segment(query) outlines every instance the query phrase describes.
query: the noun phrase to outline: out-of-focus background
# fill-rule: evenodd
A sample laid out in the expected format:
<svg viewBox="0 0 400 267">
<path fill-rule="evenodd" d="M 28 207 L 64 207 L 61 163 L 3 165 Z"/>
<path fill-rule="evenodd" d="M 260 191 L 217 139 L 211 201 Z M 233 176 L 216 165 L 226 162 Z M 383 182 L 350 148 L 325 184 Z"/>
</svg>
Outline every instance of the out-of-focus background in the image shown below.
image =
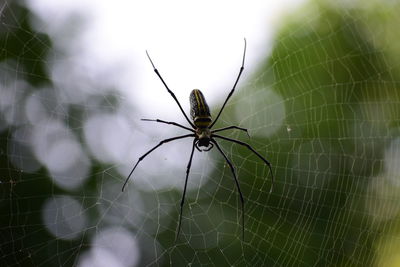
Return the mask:
<svg viewBox="0 0 400 267">
<path fill-rule="evenodd" d="M 300 0 L 270 1 L 172 1 L 40 0 L 10 1 L 0 2 L 0 266 L 184 266 L 188 265 L 231 266 L 400 266 L 400 71 L 399 18 L 400 4 L 396 1 L 361 0 L 321 1 Z M 250 138 L 238 131 L 225 132 L 225 136 L 248 142 L 271 162 L 276 179 L 271 194 L 271 176 L 266 166 L 245 148 L 221 140 L 221 145 L 236 167 L 245 202 L 245 241 L 241 235 L 241 211 L 237 190 L 228 166 L 216 149 L 206 153 L 195 153 L 185 203 L 180 237 L 174 242 L 186 169 L 192 140 L 186 139 L 163 145 L 141 162 L 125 191 L 121 192 L 124 179 L 140 156 L 163 139 L 185 133 L 182 129 L 167 125 L 140 121 L 141 117 L 186 123 L 177 106 L 155 74 L 145 54 L 147 50 L 169 86 L 175 92 L 185 111 L 189 112 L 189 93 L 194 87 L 202 90 L 215 117 L 235 80 L 241 64 L 245 36 L 248 42 L 244 73 L 236 91 L 216 126 L 238 125 L 249 129 Z"/>
</svg>

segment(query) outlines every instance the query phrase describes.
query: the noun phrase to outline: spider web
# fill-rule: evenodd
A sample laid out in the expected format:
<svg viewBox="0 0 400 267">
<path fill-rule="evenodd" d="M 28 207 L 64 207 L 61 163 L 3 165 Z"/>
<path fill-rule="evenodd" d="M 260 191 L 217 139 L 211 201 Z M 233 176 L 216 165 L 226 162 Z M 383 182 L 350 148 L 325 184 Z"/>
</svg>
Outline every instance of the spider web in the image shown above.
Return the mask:
<svg viewBox="0 0 400 267">
<path fill-rule="evenodd" d="M 141 162 L 124 193 L 120 192 L 123 182 L 136 159 L 161 140 L 185 132 L 172 126 L 140 121 L 143 115 L 139 104 L 134 104 L 117 88 L 122 77 L 108 74 L 121 70 L 104 68 L 100 74 L 92 75 L 88 64 L 77 65 L 76 58 L 65 50 L 65 44 L 71 45 L 83 22 L 78 19 L 61 33 L 53 33 L 51 25 L 44 29 L 25 4 L 9 1 L 0 5 L 0 117 L 1 173 L 0 266 L 184 266 L 188 265 L 243 266 L 398 266 L 400 242 L 399 204 L 400 188 L 399 172 L 400 146 L 399 52 L 397 33 L 399 6 L 396 2 L 360 1 L 320 1 L 309 3 L 286 18 L 275 37 L 271 51 L 259 67 L 242 81 L 216 126 L 236 125 L 249 128 L 251 138 L 238 131 L 224 132 L 225 136 L 248 142 L 272 163 L 275 182 L 271 193 L 271 176 L 266 165 L 245 148 L 225 141 L 219 143 L 235 165 L 245 201 L 245 240 L 241 235 L 241 211 L 237 190 L 229 168 L 215 148 L 208 153 L 195 153 L 183 213 L 181 234 L 174 242 L 185 173 L 192 142 L 187 139 L 164 145 Z M 177 108 L 173 117 L 150 111 L 145 115 L 176 120 Z M 161 98 L 174 102 L 165 91 Z M 211 110 L 215 115 L 222 101 Z"/>
</svg>

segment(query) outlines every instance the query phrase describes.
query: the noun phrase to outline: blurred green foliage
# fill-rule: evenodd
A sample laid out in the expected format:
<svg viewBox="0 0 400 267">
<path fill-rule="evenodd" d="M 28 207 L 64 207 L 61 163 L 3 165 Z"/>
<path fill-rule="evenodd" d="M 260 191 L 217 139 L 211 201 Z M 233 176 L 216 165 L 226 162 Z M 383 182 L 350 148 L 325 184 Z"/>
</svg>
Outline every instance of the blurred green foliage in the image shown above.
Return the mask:
<svg viewBox="0 0 400 267">
<path fill-rule="evenodd" d="M 14 166 L 10 161 L 13 149 L 11 144 L 12 136 L 15 127 L 9 126 L 1 131 L 0 136 L 0 224 L 0 266 L 19 266 L 58 265 L 60 258 L 66 265 L 72 265 L 74 259 L 70 259 L 70 253 L 62 253 L 55 257 L 50 256 L 59 254 L 58 250 L 67 251 L 71 248 L 69 242 L 55 242 L 55 238 L 47 231 L 43 224 L 41 210 L 45 200 L 60 191 L 54 187 L 50 178 L 44 169 L 32 174 L 25 173 Z M 34 30 L 29 19 L 32 15 L 28 9 L 15 1 L 10 1 L 2 4 L 2 12 L 0 16 L 1 27 L 0 36 L 0 62 L 8 62 L 0 67 L 0 80 L 1 86 L 10 86 L 5 90 L 18 90 L 14 83 L 18 80 L 24 80 L 32 85 L 31 89 L 35 90 L 36 86 L 51 84 L 46 68 L 46 58 L 51 49 L 51 40 L 46 34 Z M 14 108 L 24 109 L 24 103 L 22 99 L 18 107 Z M 2 122 L 4 117 L 0 116 Z"/>
<path fill-rule="evenodd" d="M 399 6 L 372 5 L 362 8 L 350 8 L 323 1 L 311 3 L 290 17 L 277 36 L 271 55 L 255 76 L 256 83 L 244 90 L 273 90 L 283 98 L 285 109 L 285 125 L 267 139 L 255 137 L 250 142 L 273 163 L 276 180 L 273 193 L 269 194 L 270 178 L 266 181 L 267 170 L 250 157 L 246 148 L 234 148 L 233 162 L 240 164 L 239 175 L 246 200 L 246 242 L 234 241 L 228 237 L 215 248 L 197 249 L 184 244 L 171 248 L 164 263 L 179 266 L 190 263 L 194 265 L 279 266 L 370 266 L 376 264 L 377 245 L 386 235 L 394 237 L 399 230 L 399 216 L 376 224 L 364 209 L 364 203 L 369 197 L 368 184 L 383 172 L 385 147 L 399 135 L 400 101 L 398 90 L 399 72 L 397 60 L 400 50 L 396 37 Z M 41 218 L 41 207 L 45 199 L 59 192 L 44 169 L 31 175 L 21 172 L 10 163 L 9 144 L 14 127 L 9 127 L 0 133 L 0 177 L 1 181 L 0 226 L 0 261 L 2 266 L 73 265 L 78 255 L 87 248 L 86 235 L 75 241 L 56 240 L 44 227 Z M 51 41 L 48 36 L 32 29 L 29 10 L 14 3 L 7 6 L 1 20 L 13 15 L 12 23 L 0 32 L 0 60 L 16 61 L 16 78 L 26 80 L 33 87 L 45 83 L 51 84 L 45 67 L 47 53 L 51 50 Z M 222 184 L 212 197 L 199 200 L 200 204 L 219 201 L 228 203 L 230 208 L 238 205 L 233 182 L 229 172 L 225 171 L 225 178 L 217 181 Z M 174 230 L 156 237 L 166 248 L 173 246 Z M 221 164 L 212 176 L 218 177 L 225 166 Z M 232 228 L 240 237 L 240 226 L 234 224 Z M 231 104 L 226 111 L 230 117 L 234 111 Z M 93 178 L 88 186 L 95 187 Z M 226 229 L 220 228 L 218 232 L 225 233 Z M 96 166 L 97 171 L 104 166 Z M 236 101 L 241 102 L 238 94 Z"/>
<path fill-rule="evenodd" d="M 45 64 L 47 54 L 51 46 L 51 42 L 48 36 L 44 33 L 37 32 L 32 28 L 30 20 L 30 11 L 24 7 L 19 5 L 15 2 L 8 3 L 4 3 L 2 7 L 1 22 L 2 20 L 2 29 L 0 32 L 0 60 L 12 60 L 16 62 L 15 70 L 16 72 L 20 71 L 20 77 L 16 77 L 27 81 L 34 86 L 51 82 L 46 72 Z"/>
</svg>

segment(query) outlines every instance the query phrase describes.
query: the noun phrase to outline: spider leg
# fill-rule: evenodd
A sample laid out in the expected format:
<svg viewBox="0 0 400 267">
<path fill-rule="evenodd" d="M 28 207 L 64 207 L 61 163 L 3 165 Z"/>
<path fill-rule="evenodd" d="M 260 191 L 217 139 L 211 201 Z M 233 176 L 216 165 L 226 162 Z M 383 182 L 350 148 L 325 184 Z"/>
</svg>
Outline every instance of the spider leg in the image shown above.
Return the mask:
<svg viewBox="0 0 400 267">
<path fill-rule="evenodd" d="M 190 121 L 183 109 L 175 95 L 169 88 L 163 79 L 159 72 L 156 68 L 153 62 L 150 57 L 148 52 L 146 50 L 146 53 L 149 59 L 151 64 L 152 64 L 154 71 L 160 79 L 166 88 L 167 90 L 176 102 L 180 109 L 182 113 L 186 119 L 193 129 L 195 129 L 195 128 L 194 124 Z"/>
<path fill-rule="evenodd" d="M 140 119 L 143 121 L 149 121 L 168 124 L 174 125 L 181 128 L 185 129 L 192 132 L 196 132 L 193 129 L 189 128 L 175 122 L 170 122 L 158 119 Z"/>
<path fill-rule="evenodd" d="M 260 158 L 269 168 L 271 175 L 272 183 L 270 191 L 271 193 L 273 189 L 274 180 L 274 177 L 272 169 L 272 167 L 269 161 L 267 160 L 256 151 L 248 144 L 244 142 L 226 137 L 218 135 L 212 135 L 212 137 L 214 137 L 219 138 L 224 140 L 233 142 L 241 145 L 246 147 Z"/>
<path fill-rule="evenodd" d="M 237 129 L 243 131 L 245 131 L 248 137 L 250 138 L 250 136 L 248 132 L 248 129 L 236 126 L 230 126 L 222 128 L 221 128 L 214 130 L 210 131 L 213 133 L 227 130 L 232 129 Z"/>
<path fill-rule="evenodd" d="M 211 150 L 214 146 L 213 143 L 210 143 L 210 147 L 207 148 L 203 150 L 202 151 L 206 152 Z"/>
<path fill-rule="evenodd" d="M 243 55 L 242 64 L 240 68 L 239 73 L 234 84 L 234 85 L 222 106 L 216 118 L 213 122 L 209 127 L 211 129 L 215 123 L 216 123 L 224 108 L 229 99 L 232 95 L 234 91 L 242 73 L 244 69 L 244 65 L 246 50 L 246 39 L 244 39 L 244 51 Z"/>
<path fill-rule="evenodd" d="M 178 228 L 175 240 L 176 241 L 180 233 L 181 226 L 182 216 L 183 207 L 186 193 L 188 177 L 189 175 L 191 165 L 194 152 L 194 148 L 196 147 L 196 139 L 194 139 L 193 142 L 190 158 L 187 167 L 185 181 L 183 193 L 180 205 L 180 211 Z"/>
<path fill-rule="evenodd" d="M 221 154 L 222 154 L 229 166 L 233 175 L 240 198 L 241 203 L 242 215 L 242 238 L 244 242 L 244 200 L 243 195 L 241 191 L 239 183 L 235 172 L 235 169 L 232 163 L 228 158 L 219 145 L 214 139 L 211 139 L 211 143 L 212 141 Z"/>
<path fill-rule="evenodd" d="M 199 140 L 196 140 L 195 143 L 195 147 L 199 152 L 203 152 L 202 151 L 198 146 L 198 144 Z"/>
<path fill-rule="evenodd" d="M 122 189 L 123 192 L 125 188 L 129 179 L 136 168 L 141 161 L 149 154 L 157 148 L 163 144 L 166 143 L 179 139 L 185 138 L 188 137 L 194 137 L 194 134 L 185 134 L 187 135 L 183 135 L 170 138 L 163 140 L 157 145 L 148 151 L 140 157 L 129 174 L 124 183 Z"/>
<path fill-rule="evenodd" d="M 200 149 L 200 147 L 198 145 L 199 140 L 196 140 L 195 143 L 195 148 L 200 152 L 206 152 L 211 150 L 214 146 L 212 143 L 209 143 L 210 147 L 208 147 L 205 149 Z"/>
</svg>

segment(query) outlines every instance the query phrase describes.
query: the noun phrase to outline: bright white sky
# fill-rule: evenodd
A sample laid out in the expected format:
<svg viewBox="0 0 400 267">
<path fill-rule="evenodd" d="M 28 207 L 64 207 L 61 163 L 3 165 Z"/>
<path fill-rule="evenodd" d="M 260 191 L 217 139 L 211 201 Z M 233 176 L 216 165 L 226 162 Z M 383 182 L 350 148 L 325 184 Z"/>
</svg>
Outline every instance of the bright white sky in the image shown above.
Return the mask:
<svg viewBox="0 0 400 267">
<path fill-rule="evenodd" d="M 233 84 L 240 66 L 243 48 L 243 38 L 246 37 L 248 43 L 245 67 L 244 81 L 268 55 L 272 44 L 273 34 L 281 24 L 282 18 L 305 2 L 305 0 L 249 1 L 192 1 L 174 0 L 170 1 L 92 0 L 28 0 L 29 4 L 42 20 L 40 27 L 60 40 L 57 45 L 65 49 L 70 60 L 76 61 L 74 66 L 84 65 L 84 70 L 95 76 L 112 76 L 112 84 L 127 97 L 126 101 L 133 102 L 141 107 L 144 117 L 162 113 L 165 119 L 177 119 L 175 103 L 163 90 L 162 85 L 152 70 L 144 51 L 148 50 L 154 62 L 168 84 L 174 91 L 186 111 L 189 109 L 188 95 L 193 88 L 202 89 L 210 106 L 222 103 Z M 60 71 L 60 76 L 64 77 L 66 71 Z M 75 33 L 72 38 L 68 28 Z"/>
</svg>

